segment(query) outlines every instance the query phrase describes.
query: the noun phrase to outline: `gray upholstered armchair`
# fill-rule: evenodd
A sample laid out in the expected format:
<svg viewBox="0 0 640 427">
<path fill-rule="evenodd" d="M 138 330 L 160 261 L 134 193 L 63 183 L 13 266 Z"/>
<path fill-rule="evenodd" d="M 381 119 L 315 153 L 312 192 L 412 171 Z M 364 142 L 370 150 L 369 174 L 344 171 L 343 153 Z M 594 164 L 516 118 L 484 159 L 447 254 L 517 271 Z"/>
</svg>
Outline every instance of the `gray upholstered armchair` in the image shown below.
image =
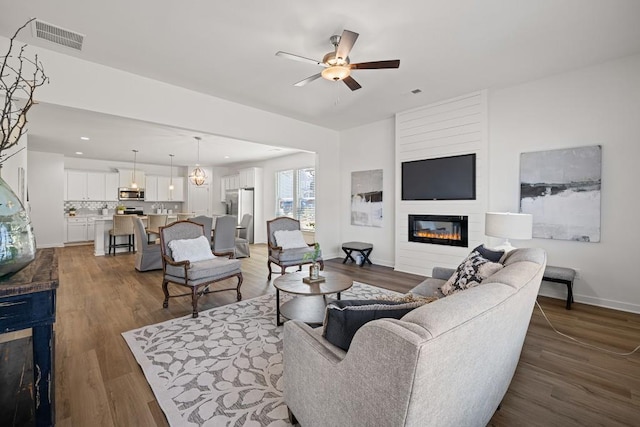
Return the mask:
<svg viewBox="0 0 640 427">
<path fill-rule="evenodd" d="M 193 318 L 198 317 L 197 302 L 199 297 L 204 294 L 234 289 L 237 293 L 237 301 L 241 300 L 240 288 L 243 281 L 243 276 L 241 270 L 241 261 L 233 259 L 233 253 L 227 258 L 220 256 L 213 257 L 210 247 L 210 239 L 204 236 L 203 226 L 190 221 L 178 221 L 160 229 L 160 235 L 163 269 L 163 281 L 162 286 L 165 298 L 162 306 L 167 309 L 169 298 L 188 295 L 192 296 Z M 210 286 L 214 283 L 237 276 L 238 282 L 236 287 L 211 290 Z M 177 295 L 169 295 L 168 288 L 168 283 L 190 288 L 190 292 Z"/>
<path fill-rule="evenodd" d="M 314 263 L 311 259 L 306 259 L 305 254 L 314 252 L 314 244 L 307 244 L 303 243 L 294 248 L 284 248 L 281 241 L 279 244 L 277 236 L 279 231 L 291 231 L 295 230 L 300 231 L 300 222 L 292 218 L 283 216 L 267 221 L 268 255 L 267 263 L 269 272 L 267 280 L 271 280 L 272 274 L 271 263 L 275 264 L 281 267 L 281 275 L 284 275 L 287 267 L 296 266 L 300 269 L 302 265 Z M 317 261 L 320 265 L 321 271 L 325 267 L 321 254 Z"/>
</svg>

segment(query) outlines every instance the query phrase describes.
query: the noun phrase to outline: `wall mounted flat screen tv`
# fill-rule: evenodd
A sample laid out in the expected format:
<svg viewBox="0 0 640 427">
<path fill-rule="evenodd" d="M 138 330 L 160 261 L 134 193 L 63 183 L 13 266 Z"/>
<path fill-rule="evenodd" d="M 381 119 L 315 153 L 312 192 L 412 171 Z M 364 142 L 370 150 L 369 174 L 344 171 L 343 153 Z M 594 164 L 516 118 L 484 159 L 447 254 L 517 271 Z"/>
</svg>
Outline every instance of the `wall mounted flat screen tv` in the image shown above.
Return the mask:
<svg viewBox="0 0 640 427">
<path fill-rule="evenodd" d="M 476 200 L 476 153 L 463 155 L 402 162 L 402 182 L 401 186 L 402 200 Z"/>
</svg>

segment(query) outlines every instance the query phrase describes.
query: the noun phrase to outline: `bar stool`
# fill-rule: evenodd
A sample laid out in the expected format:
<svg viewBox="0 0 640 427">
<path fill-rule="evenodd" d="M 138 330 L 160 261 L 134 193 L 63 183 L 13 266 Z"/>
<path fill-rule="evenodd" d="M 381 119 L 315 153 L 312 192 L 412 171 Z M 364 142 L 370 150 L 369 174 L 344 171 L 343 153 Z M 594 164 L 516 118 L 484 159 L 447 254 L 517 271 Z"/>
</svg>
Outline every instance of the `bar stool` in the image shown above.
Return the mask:
<svg viewBox="0 0 640 427">
<path fill-rule="evenodd" d="M 147 230 L 146 228 L 148 242 L 150 243 L 156 239 L 150 237 L 153 235 L 157 235 L 159 238 L 159 228 L 167 225 L 168 218 L 168 214 L 147 214 L 148 221 Z"/>
<path fill-rule="evenodd" d="M 112 248 L 115 256 L 116 254 L 116 249 L 119 247 L 127 247 L 129 253 L 132 249 L 135 253 L 134 225 L 132 219 L 137 215 L 113 215 L 113 228 L 109 232 L 109 248 L 108 253 L 110 256 Z M 127 236 L 127 243 L 117 243 L 117 236 Z"/>
<path fill-rule="evenodd" d="M 177 213 L 177 221 L 181 221 L 190 219 L 191 218 L 195 217 L 195 214 L 193 213 Z"/>
</svg>

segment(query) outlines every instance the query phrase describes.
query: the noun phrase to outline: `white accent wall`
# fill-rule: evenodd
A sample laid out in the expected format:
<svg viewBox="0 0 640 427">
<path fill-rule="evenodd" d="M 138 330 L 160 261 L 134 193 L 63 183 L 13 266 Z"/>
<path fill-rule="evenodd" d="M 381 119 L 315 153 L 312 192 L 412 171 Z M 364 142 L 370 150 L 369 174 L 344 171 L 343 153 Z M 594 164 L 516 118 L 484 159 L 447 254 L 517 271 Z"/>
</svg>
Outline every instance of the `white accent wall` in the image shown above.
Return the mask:
<svg viewBox="0 0 640 427">
<path fill-rule="evenodd" d="M 640 54 L 532 82 L 491 91 L 489 97 L 490 163 L 489 186 L 490 190 L 489 207 L 494 211 L 517 210 L 519 202 L 519 155 L 526 152 L 595 145 L 602 145 L 601 232 L 601 242 L 595 243 L 542 239 L 520 242 L 515 246 L 539 246 L 548 252 L 548 264 L 576 268 L 579 276 L 574 286 L 575 301 L 640 313 L 640 286 L 638 280 L 638 239 L 640 235 L 640 201 L 638 185 L 640 177 Z M 544 282 L 540 293 L 566 298 L 566 286 Z"/>
<path fill-rule="evenodd" d="M 431 275 L 433 267 L 440 266 L 455 268 L 471 249 L 484 241 L 484 214 L 487 208 L 488 194 L 487 184 L 488 172 L 488 156 L 486 91 L 481 91 L 396 114 L 395 175 L 396 214 L 395 219 L 395 269 L 427 276 Z M 405 201 L 401 200 L 401 162 L 467 154 L 476 153 L 476 200 L 451 200 Z M 469 247 L 460 247 L 412 242 L 408 240 L 408 218 L 410 214 L 443 215 L 468 216 Z"/>
</svg>

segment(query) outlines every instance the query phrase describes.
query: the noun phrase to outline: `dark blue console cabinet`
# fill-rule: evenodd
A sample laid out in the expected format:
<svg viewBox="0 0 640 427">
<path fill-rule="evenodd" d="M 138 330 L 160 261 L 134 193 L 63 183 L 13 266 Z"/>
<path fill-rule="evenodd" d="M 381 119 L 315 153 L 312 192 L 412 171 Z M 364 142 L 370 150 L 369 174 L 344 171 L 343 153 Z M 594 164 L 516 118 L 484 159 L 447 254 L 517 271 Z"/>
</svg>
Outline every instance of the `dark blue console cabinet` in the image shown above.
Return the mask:
<svg viewBox="0 0 640 427">
<path fill-rule="evenodd" d="M 54 399 L 55 395 L 54 380 L 54 338 L 53 325 L 55 318 L 56 290 L 59 284 L 58 279 L 58 268 L 57 253 L 54 248 L 39 249 L 36 254 L 36 259 L 22 270 L 12 276 L 0 279 L 0 334 L 30 328 L 32 329 L 34 376 L 33 384 L 36 426 L 51 426 L 55 424 Z"/>
</svg>

